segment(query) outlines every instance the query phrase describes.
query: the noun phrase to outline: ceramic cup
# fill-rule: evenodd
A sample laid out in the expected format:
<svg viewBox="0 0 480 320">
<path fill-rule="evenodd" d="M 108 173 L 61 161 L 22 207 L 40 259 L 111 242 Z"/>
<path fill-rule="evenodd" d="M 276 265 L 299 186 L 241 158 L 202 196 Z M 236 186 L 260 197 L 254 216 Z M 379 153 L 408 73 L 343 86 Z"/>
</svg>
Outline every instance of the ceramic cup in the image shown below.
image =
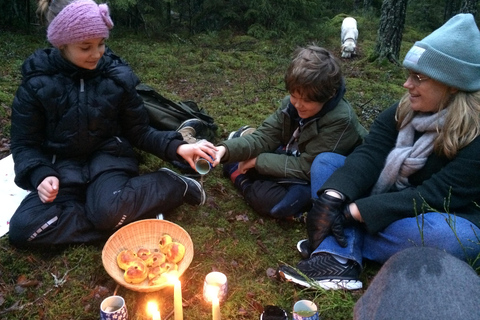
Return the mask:
<svg viewBox="0 0 480 320">
<path fill-rule="evenodd" d="M 228 289 L 227 277 L 223 273 L 219 272 L 210 272 L 205 278 L 203 290 L 204 300 L 208 303 L 212 303 L 212 298 L 210 294 L 210 286 L 218 290 L 218 295 L 219 302 L 225 301 Z"/>
<path fill-rule="evenodd" d="M 100 305 L 100 320 L 128 320 L 128 314 L 126 305 L 124 299 L 120 296 L 110 296 L 105 298 Z"/>
<path fill-rule="evenodd" d="M 296 320 L 319 320 L 319 316 L 317 307 L 312 301 L 308 300 L 299 300 L 294 304 L 293 311 L 293 319 Z"/>
<path fill-rule="evenodd" d="M 202 175 L 207 174 L 211 169 L 211 163 L 207 160 L 204 158 L 198 158 L 195 162 L 195 167 L 196 171 Z"/>
</svg>

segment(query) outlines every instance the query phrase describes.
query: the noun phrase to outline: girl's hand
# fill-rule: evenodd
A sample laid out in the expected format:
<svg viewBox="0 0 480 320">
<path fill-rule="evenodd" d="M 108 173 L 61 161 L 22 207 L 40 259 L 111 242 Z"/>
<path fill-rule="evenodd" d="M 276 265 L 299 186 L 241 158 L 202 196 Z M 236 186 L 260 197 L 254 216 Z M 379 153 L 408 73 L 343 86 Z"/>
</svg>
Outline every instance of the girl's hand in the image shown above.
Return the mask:
<svg viewBox="0 0 480 320">
<path fill-rule="evenodd" d="M 59 181 L 57 177 L 53 176 L 48 176 L 50 177 L 47 177 L 41 182 L 37 188 L 38 193 L 40 200 L 44 203 L 46 203 L 53 202 L 56 197 L 58 193 L 59 187 Z"/>
<path fill-rule="evenodd" d="M 184 144 L 180 145 L 177 149 L 177 154 L 187 161 L 191 167 L 191 168 L 195 170 L 195 160 L 201 157 L 206 159 L 213 165 L 216 158 L 216 154 L 218 150 L 212 143 L 205 140 L 200 140 L 193 144 Z"/>
</svg>

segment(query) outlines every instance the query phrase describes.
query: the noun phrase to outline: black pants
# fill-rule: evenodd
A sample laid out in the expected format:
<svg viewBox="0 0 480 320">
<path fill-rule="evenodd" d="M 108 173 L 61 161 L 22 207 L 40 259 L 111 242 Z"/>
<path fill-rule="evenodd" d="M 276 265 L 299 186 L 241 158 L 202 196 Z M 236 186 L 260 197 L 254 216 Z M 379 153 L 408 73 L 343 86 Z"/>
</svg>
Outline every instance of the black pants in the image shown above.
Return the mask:
<svg viewBox="0 0 480 320">
<path fill-rule="evenodd" d="M 54 201 L 50 203 L 42 203 L 39 198 L 37 192 L 30 193 L 22 202 L 11 219 L 9 231 L 9 239 L 12 244 L 19 247 L 32 246 L 57 245 L 83 243 L 93 243 L 105 240 L 120 227 L 134 221 L 149 218 L 153 218 L 159 213 L 168 213 L 183 204 L 184 183 L 161 171 L 133 177 L 122 171 L 109 171 L 100 175 L 92 182 L 84 186 L 62 186 L 60 181 L 59 193 Z"/>
<path fill-rule="evenodd" d="M 311 206 L 311 197 L 310 184 L 282 183 L 270 180 L 255 180 L 248 187 L 243 190 L 244 199 L 255 211 L 263 215 L 281 219 L 294 216 L 300 214 L 309 210 Z"/>
</svg>

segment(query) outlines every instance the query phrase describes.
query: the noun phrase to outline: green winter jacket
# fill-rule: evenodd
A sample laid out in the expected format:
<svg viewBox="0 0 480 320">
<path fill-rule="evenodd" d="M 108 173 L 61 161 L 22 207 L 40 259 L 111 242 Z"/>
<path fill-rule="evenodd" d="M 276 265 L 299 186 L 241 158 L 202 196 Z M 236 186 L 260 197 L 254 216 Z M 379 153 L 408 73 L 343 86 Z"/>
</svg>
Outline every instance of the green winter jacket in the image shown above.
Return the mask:
<svg viewBox="0 0 480 320">
<path fill-rule="evenodd" d="M 257 157 L 255 169 L 261 174 L 275 178 L 299 179 L 310 181 L 310 171 L 312 162 L 317 155 L 323 152 L 333 152 L 346 155 L 352 152 L 354 148 L 362 143 L 364 137 L 367 133 L 366 129 L 359 123 L 357 115 L 348 102 L 343 98 L 343 94 L 334 100 L 327 102 L 317 116 L 305 120 L 298 139 L 298 153 L 294 155 L 278 153 L 278 149 L 287 145 L 296 129 L 300 126 L 300 119 L 296 110 L 290 102 L 290 96 L 285 97 L 282 101 L 281 106 L 260 125 L 254 133 L 242 137 L 224 141 L 220 145 L 226 146 L 226 152 L 222 159 L 222 163 L 238 162 Z"/>
</svg>

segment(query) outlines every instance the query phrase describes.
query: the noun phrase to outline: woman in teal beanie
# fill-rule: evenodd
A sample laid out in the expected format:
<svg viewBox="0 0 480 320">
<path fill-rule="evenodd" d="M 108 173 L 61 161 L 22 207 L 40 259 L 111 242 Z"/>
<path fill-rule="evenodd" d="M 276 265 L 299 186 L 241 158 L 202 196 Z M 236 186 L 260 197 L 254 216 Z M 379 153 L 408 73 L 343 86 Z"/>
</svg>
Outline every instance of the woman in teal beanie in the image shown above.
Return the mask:
<svg viewBox="0 0 480 320">
<path fill-rule="evenodd" d="M 311 286 L 304 275 L 326 289 L 359 289 L 363 285 L 359 279 L 363 258 L 383 263 L 390 257 L 407 247 L 420 246 L 437 248 L 473 265 L 480 266 L 480 54 L 480 32 L 471 14 L 458 14 L 421 41 L 416 42 L 406 55 L 403 64 L 408 72 L 404 86 L 408 91 L 400 101 L 386 110 L 376 119 L 362 145 L 346 158 L 344 164 L 327 178 L 317 168 L 322 159 L 317 156 L 312 167 L 312 189 L 318 196 L 307 216 L 308 240 L 300 241 L 297 246 L 305 259 L 298 263 L 296 270 L 287 266 L 279 267 L 279 276 L 304 286 Z M 325 183 L 314 183 L 326 179 Z"/>
</svg>

